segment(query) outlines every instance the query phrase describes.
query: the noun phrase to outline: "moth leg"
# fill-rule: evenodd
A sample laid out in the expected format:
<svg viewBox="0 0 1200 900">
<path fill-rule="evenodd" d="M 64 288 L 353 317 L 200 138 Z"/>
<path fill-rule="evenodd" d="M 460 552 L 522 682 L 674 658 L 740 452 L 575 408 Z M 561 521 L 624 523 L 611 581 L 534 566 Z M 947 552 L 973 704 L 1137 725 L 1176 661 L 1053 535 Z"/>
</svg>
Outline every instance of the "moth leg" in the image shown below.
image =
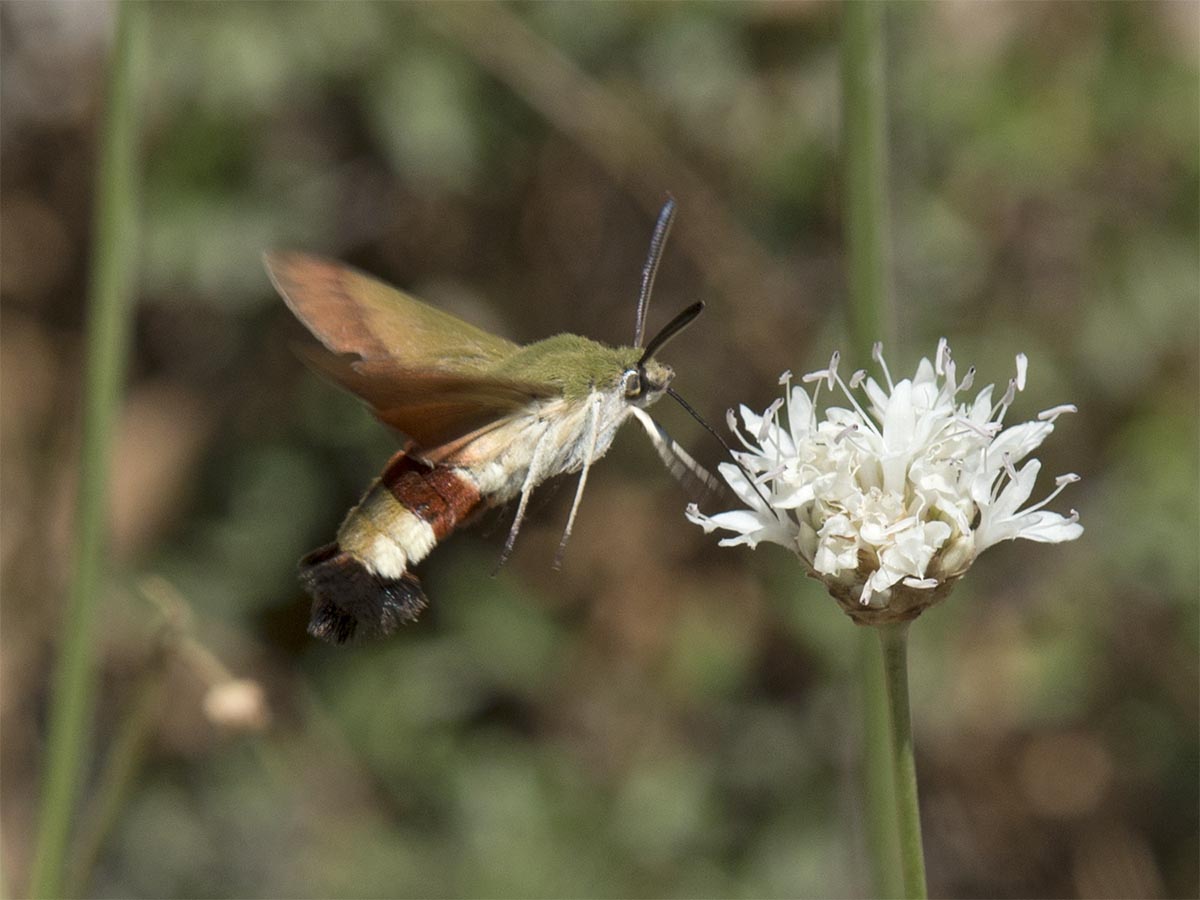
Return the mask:
<svg viewBox="0 0 1200 900">
<path fill-rule="evenodd" d="M 596 394 L 590 408 L 587 450 L 568 520 L 553 562 L 553 568 L 557 570 L 561 569 L 566 547 L 572 532 L 575 519 L 582 498 L 597 445 L 599 429 L 599 412 L 602 395 Z"/>
<path fill-rule="evenodd" d="M 711 496 L 719 496 L 722 492 L 722 483 L 696 461 L 648 414 L 638 407 L 632 407 L 631 411 L 645 429 L 655 449 L 670 472 L 682 485 L 691 498 L 699 501 Z"/>
<path fill-rule="evenodd" d="M 549 444 L 550 430 L 548 427 L 536 444 L 522 487 L 517 511 L 496 568 L 497 572 L 505 564 L 511 555 L 533 490 L 542 479 L 542 473 Z"/>
</svg>

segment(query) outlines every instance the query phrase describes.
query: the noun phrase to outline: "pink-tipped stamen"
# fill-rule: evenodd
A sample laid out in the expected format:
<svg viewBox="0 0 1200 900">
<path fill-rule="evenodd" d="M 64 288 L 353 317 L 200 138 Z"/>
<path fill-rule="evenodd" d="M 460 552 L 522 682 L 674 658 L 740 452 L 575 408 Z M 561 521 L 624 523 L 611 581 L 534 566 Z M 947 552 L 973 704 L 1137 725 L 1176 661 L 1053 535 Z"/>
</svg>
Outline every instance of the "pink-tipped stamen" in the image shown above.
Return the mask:
<svg viewBox="0 0 1200 900">
<path fill-rule="evenodd" d="M 764 444 L 771 431 L 772 426 L 778 427 L 774 417 L 783 404 L 783 398 L 777 398 L 765 410 L 762 417 L 762 423 L 757 434 L 760 444 Z"/>
<path fill-rule="evenodd" d="M 939 338 L 935 355 L 935 373 L 940 376 L 944 374 L 945 368 L 945 361 L 948 354 L 948 340 L 944 337 Z"/>
<path fill-rule="evenodd" d="M 873 344 L 872 353 L 872 358 L 880 366 L 888 385 L 889 393 L 894 392 L 895 386 L 883 355 L 883 345 L 881 341 L 877 341 Z"/>
<path fill-rule="evenodd" d="M 1049 421 L 1053 422 L 1058 416 L 1068 413 L 1075 413 L 1079 411 L 1074 404 L 1062 404 L 1038 413 L 1036 418 L 1040 421 Z"/>
<path fill-rule="evenodd" d="M 993 419 L 997 424 L 1002 423 L 1005 416 L 1009 408 L 1015 399 L 1017 388 L 1016 378 L 1009 380 L 1008 386 L 1004 394 L 1000 400 L 993 408 L 989 418 Z"/>
<path fill-rule="evenodd" d="M 882 434 L 873 419 L 861 405 L 852 392 L 853 385 L 848 386 L 837 374 L 835 367 L 830 370 L 833 374 L 834 383 L 839 387 L 853 408 L 874 434 L 882 438 Z M 816 394 L 814 393 L 813 401 L 814 411 L 816 404 Z"/>
<path fill-rule="evenodd" d="M 834 444 L 840 443 L 849 435 L 859 431 L 859 427 L 856 423 L 844 427 L 834 438 Z"/>
<path fill-rule="evenodd" d="M 1040 510 L 1048 504 L 1064 490 L 1067 486 L 1080 480 L 1080 476 L 1073 473 L 1070 473 L 1057 477 L 1055 481 L 1056 487 L 1054 491 L 1041 501 L 1035 505 L 1019 511 L 1016 515 L 1026 515 Z"/>
<path fill-rule="evenodd" d="M 837 377 L 837 369 L 840 362 L 840 351 L 836 350 L 831 354 L 828 370 L 828 386 L 831 390 Z"/>
<path fill-rule="evenodd" d="M 761 447 L 756 447 L 751 444 L 743 433 L 740 427 L 733 409 L 728 409 L 726 415 L 726 421 L 728 427 L 749 454 L 757 455 L 761 452 Z"/>
<path fill-rule="evenodd" d="M 1018 474 L 1012 461 L 1011 454 L 1005 451 L 1002 456 L 1004 470 L 1012 481 L 1016 481 Z"/>
</svg>

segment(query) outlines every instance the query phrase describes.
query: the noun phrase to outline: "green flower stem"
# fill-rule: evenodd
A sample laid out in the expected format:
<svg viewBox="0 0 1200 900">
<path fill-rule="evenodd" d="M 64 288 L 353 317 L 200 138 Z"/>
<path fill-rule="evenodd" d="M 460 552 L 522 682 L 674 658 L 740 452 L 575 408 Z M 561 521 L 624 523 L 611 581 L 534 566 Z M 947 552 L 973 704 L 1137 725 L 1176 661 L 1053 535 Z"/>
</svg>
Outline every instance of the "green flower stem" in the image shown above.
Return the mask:
<svg viewBox="0 0 1200 900">
<path fill-rule="evenodd" d="M 908 622 L 877 626 L 884 659 L 884 671 L 891 727 L 890 745 L 905 896 L 909 898 L 927 898 L 927 893 L 909 700 L 907 662 Z"/>
<path fill-rule="evenodd" d="M 842 119 L 844 215 L 850 336 L 862 364 L 866 364 L 874 341 L 890 342 L 894 328 L 890 297 L 890 217 L 888 211 L 887 136 L 883 22 L 886 3 L 862 1 L 842 3 Z"/>
<path fill-rule="evenodd" d="M 134 287 L 135 262 L 137 167 L 137 73 L 144 43 L 146 7 L 137 1 L 117 5 L 117 35 L 112 53 L 97 171 L 83 413 L 83 432 L 75 538 L 75 557 L 52 692 L 36 848 L 29 893 L 35 899 L 62 896 L 71 827 L 79 786 L 89 754 L 94 672 L 94 623 L 103 583 L 109 472 L 113 433 L 119 410 Z"/>
<path fill-rule="evenodd" d="M 891 342 L 894 327 L 889 295 L 889 220 L 887 198 L 886 92 L 884 76 L 883 3 L 859 0 L 842 4 L 842 123 L 844 218 L 849 333 L 859 365 L 866 365 L 874 341 Z M 899 867 L 899 849 L 895 832 L 896 810 L 888 743 L 890 730 L 882 661 L 875 638 L 866 628 L 859 630 L 858 658 L 862 688 L 865 793 L 867 833 L 875 896 L 898 897 L 902 889 Z"/>
<path fill-rule="evenodd" d="M 899 842 L 896 828 L 897 812 L 892 763 L 890 718 L 882 655 L 872 627 L 857 627 L 859 672 L 861 686 L 864 790 L 866 835 L 874 890 L 873 895 L 882 898 L 900 898 L 903 893 Z"/>
</svg>

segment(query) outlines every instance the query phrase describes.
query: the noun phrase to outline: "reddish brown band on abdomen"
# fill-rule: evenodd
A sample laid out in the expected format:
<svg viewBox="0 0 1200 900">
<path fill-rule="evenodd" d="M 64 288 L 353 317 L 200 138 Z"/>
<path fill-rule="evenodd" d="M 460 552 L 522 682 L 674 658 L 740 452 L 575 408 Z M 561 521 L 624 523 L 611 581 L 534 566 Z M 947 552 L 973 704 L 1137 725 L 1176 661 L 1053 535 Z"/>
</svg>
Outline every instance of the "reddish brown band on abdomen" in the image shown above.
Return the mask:
<svg viewBox="0 0 1200 900">
<path fill-rule="evenodd" d="M 436 540 L 440 541 L 454 529 L 481 502 L 481 494 L 473 483 L 453 468 L 439 465 L 431 468 L 400 451 L 390 460 L 381 477 L 382 482 L 400 504 L 431 527 Z"/>
</svg>

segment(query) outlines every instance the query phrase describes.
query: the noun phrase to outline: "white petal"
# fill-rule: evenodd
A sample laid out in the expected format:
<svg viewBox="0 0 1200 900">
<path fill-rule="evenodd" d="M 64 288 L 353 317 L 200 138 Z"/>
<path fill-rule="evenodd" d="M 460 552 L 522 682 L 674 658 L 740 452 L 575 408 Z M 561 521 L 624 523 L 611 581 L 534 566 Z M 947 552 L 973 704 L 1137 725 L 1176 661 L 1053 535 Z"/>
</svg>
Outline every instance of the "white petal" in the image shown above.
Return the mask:
<svg viewBox="0 0 1200 900">
<path fill-rule="evenodd" d="M 744 405 L 739 405 L 739 410 L 745 432 L 752 437 L 758 433 L 763 421 L 763 417 L 759 415 Z"/>
<path fill-rule="evenodd" d="M 882 432 L 885 444 L 889 449 L 902 449 L 907 447 L 911 439 L 916 417 L 912 405 L 912 382 L 906 379 L 898 383 L 893 391 L 884 416 Z"/>
<path fill-rule="evenodd" d="M 937 375 L 933 364 L 928 358 L 923 358 L 919 361 L 917 372 L 913 379 L 913 383 L 930 383 L 936 381 Z"/>
<path fill-rule="evenodd" d="M 778 544 L 796 552 L 796 542 L 794 534 L 789 529 L 776 525 L 771 527 L 763 528 L 757 531 L 724 538 L 718 542 L 718 546 L 731 546 L 746 545 L 753 549 L 763 542 Z"/>
<path fill-rule="evenodd" d="M 882 418 L 884 412 L 887 408 L 889 401 L 889 394 L 872 378 L 868 378 L 864 385 L 865 392 L 869 400 L 872 413 L 878 418 Z"/>
<path fill-rule="evenodd" d="M 771 498 L 773 506 L 777 509 L 796 509 L 810 503 L 815 497 L 814 483 L 809 483 L 794 485 L 784 484 L 777 488 L 776 493 Z"/>
<path fill-rule="evenodd" d="M 925 522 L 924 528 L 923 539 L 924 543 L 935 551 L 941 547 L 950 536 L 952 532 L 951 528 L 947 523 L 940 521 Z"/>
<path fill-rule="evenodd" d="M 1031 494 L 1041 467 L 1041 462 L 1034 458 L 1017 471 L 1016 478 L 1010 481 L 1002 490 L 992 508 L 992 514 L 1001 517 L 1007 517 L 1012 515 L 1027 501 Z"/>
<path fill-rule="evenodd" d="M 1083 526 L 1072 517 L 1068 517 L 1049 511 L 1041 510 L 1024 517 L 1019 537 L 1039 542 L 1054 543 L 1076 540 L 1083 532 Z"/>
<path fill-rule="evenodd" d="M 805 431 L 807 431 L 813 410 L 812 401 L 808 393 L 801 386 L 794 386 L 791 391 L 789 417 L 792 430 L 794 435 L 798 434 L 797 425 L 802 425 Z"/>
<path fill-rule="evenodd" d="M 1010 460 L 1015 464 L 1041 445 L 1054 429 L 1052 421 L 1042 422 L 1025 422 L 1005 429 L 996 436 L 989 448 L 989 455 L 993 455 L 999 460 L 1004 453 L 1008 453 Z"/>
<path fill-rule="evenodd" d="M 903 493 L 908 473 L 908 466 L 910 462 L 909 454 L 901 452 L 893 452 L 884 456 L 879 460 L 882 477 L 882 487 L 884 491 L 899 494 Z"/>
<path fill-rule="evenodd" d="M 921 579 L 910 577 L 905 577 L 902 582 L 906 586 L 916 589 L 931 589 L 935 587 L 939 584 L 938 580 L 934 578 L 925 578 Z"/>
<path fill-rule="evenodd" d="M 745 534 L 778 524 L 777 520 L 773 517 L 768 520 L 764 519 L 762 515 L 746 510 L 733 510 L 715 514 L 708 518 L 708 523 L 713 527 Z"/>
<path fill-rule="evenodd" d="M 991 410 L 994 404 L 992 398 L 994 386 L 989 384 L 978 393 L 969 413 L 970 420 L 980 425 L 990 420 Z"/>
<path fill-rule="evenodd" d="M 746 503 L 753 509 L 760 510 L 765 508 L 764 501 L 739 468 L 731 463 L 721 463 L 717 468 L 721 475 L 742 501 Z"/>
</svg>

